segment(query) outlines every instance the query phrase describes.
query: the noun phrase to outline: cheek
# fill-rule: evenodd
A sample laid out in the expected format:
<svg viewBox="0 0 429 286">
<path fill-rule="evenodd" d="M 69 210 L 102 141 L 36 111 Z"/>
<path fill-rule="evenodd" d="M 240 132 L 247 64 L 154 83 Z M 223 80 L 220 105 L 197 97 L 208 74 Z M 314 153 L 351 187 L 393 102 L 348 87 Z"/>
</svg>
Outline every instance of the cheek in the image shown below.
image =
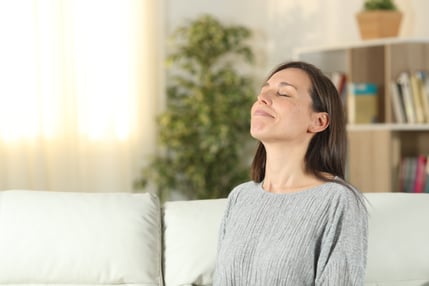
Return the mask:
<svg viewBox="0 0 429 286">
<path fill-rule="evenodd" d="M 293 128 L 291 129 L 298 128 L 296 129 L 306 128 L 312 118 L 310 110 L 305 106 L 294 106 L 294 107 L 284 111 L 283 114 L 283 120 L 284 124 L 289 128 Z"/>
<path fill-rule="evenodd" d="M 292 108 L 291 108 L 290 112 L 295 114 L 301 118 L 305 118 L 311 117 L 312 112 L 313 113 L 311 105 L 305 102 L 301 102 L 303 103 L 297 104 Z"/>
</svg>

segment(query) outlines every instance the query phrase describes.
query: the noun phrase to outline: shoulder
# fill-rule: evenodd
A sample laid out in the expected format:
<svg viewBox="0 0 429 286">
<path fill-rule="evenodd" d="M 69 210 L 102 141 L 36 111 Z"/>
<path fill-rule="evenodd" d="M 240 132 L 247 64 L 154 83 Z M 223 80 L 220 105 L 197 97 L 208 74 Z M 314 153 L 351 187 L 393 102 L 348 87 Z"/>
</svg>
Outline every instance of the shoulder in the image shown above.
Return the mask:
<svg viewBox="0 0 429 286">
<path fill-rule="evenodd" d="M 359 200 L 364 198 L 362 193 L 355 187 L 347 182 L 341 179 L 335 179 L 335 180 L 326 184 L 329 194 L 339 200 L 344 201 L 355 201 L 356 199 L 360 199 Z"/>
<path fill-rule="evenodd" d="M 259 188 L 260 183 L 257 183 L 253 181 L 248 181 L 238 185 L 232 189 L 228 196 L 228 201 L 229 205 L 233 205 L 244 195 L 250 195 L 256 193 L 258 188 Z"/>
<path fill-rule="evenodd" d="M 330 194 L 325 197 L 330 201 L 331 210 L 336 213 L 341 212 L 339 213 L 345 212 L 351 215 L 363 216 L 365 217 L 367 213 L 365 197 L 358 189 L 353 186 L 342 180 L 338 180 L 327 184 L 327 193 Z"/>
<path fill-rule="evenodd" d="M 244 192 L 246 192 L 250 190 L 255 190 L 259 187 L 259 183 L 257 183 L 253 181 L 248 181 L 243 183 L 242 183 L 233 188 L 231 192 L 229 193 L 228 198 L 229 199 L 235 199 L 239 196 Z"/>
<path fill-rule="evenodd" d="M 247 191 L 254 189 L 255 191 L 259 184 L 253 181 L 249 181 L 238 185 L 232 189 L 227 198 L 227 204 L 225 212 L 224 219 L 226 221 L 231 213 L 232 209 L 234 209 L 237 202 L 242 195 L 242 194 L 251 193 Z"/>
</svg>

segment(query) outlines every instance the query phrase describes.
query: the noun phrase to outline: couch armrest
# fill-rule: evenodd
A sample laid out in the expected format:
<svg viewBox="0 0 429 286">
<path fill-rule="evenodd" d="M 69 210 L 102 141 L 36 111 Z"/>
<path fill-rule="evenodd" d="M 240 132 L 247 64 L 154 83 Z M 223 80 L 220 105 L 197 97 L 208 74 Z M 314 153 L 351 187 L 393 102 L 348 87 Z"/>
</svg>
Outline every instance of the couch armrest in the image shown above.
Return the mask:
<svg viewBox="0 0 429 286">
<path fill-rule="evenodd" d="M 147 193 L 136 194 L 124 193 L 75 193 L 32 191 L 15 191 L 0 191 L 0 284 L 81 284 L 94 285 L 98 284 L 111 285 L 123 284 L 146 285 L 161 285 L 161 219 L 159 203 L 156 197 Z"/>
<path fill-rule="evenodd" d="M 401 193 L 366 193 L 365 195 L 369 201 L 369 231 L 368 254 L 368 262 L 366 280 L 366 285 L 380 285 L 384 286 L 403 285 L 429 285 L 429 194 Z"/>
</svg>

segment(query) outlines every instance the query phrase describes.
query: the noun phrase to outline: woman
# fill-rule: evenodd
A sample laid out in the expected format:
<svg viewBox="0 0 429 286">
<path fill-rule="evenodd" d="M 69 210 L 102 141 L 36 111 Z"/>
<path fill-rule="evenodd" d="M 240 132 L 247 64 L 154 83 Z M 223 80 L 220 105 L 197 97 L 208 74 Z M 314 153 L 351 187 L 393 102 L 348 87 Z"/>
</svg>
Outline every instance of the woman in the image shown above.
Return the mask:
<svg viewBox="0 0 429 286">
<path fill-rule="evenodd" d="M 366 264 L 367 242 L 367 215 L 362 195 L 354 188 L 344 181 L 346 150 L 346 135 L 344 114 L 340 98 L 334 85 L 318 68 L 303 62 L 290 62 L 280 66 L 273 71 L 264 84 L 251 110 L 251 135 L 260 142 L 252 164 L 251 175 L 252 181 L 237 186 L 229 195 L 227 208 L 222 222 L 214 282 L 215 286 L 245 286 L 258 285 L 263 286 L 288 285 L 292 286 L 309 285 L 331 285 L 336 286 L 363 285 Z"/>
</svg>

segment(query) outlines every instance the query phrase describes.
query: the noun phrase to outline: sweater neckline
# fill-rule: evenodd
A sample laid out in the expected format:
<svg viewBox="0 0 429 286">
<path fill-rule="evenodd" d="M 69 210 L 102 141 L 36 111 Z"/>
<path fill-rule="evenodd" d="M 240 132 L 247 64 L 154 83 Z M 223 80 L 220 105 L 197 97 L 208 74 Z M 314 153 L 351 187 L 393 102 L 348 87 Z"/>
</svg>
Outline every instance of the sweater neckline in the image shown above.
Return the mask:
<svg viewBox="0 0 429 286">
<path fill-rule="evenodd" d="M 258 191 L 271 196 L 291 196 L 302 195 L 319 191 L 324 188 L 328 185 L 332 183 L 333 182 L 327 182 L 314 186 L 301 190 L 297 191 L 282 193 L 276 193 L 270 192 L 264 189 L 263 186 L 264 181 L 260 181 L 262 182 L 257 183 L 257 189 Z M 337 180 L 337 177 L 335 177 L 334 180 Z"/>
</svg>

